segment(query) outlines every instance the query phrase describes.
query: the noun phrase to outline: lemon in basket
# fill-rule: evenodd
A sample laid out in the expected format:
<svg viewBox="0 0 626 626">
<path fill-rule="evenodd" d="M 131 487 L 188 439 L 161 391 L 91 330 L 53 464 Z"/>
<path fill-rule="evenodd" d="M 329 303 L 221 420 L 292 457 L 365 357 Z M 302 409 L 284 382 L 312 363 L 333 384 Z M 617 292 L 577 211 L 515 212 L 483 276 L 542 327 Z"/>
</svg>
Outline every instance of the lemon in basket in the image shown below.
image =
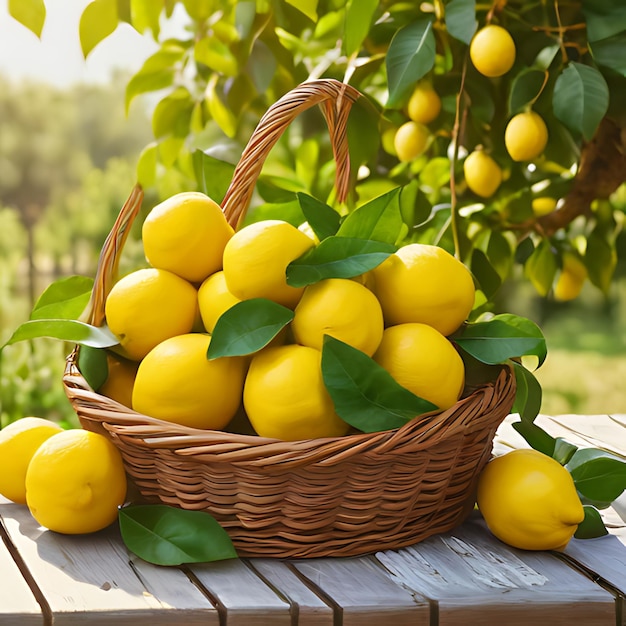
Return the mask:
<svg viewBox="0 0 626 626">
<path fill-rule="evenodd" d="M 224 272 L 221 270 L 207 277 L 198 289 L 198 297 L 199 309 L 203 325 L 207 332 L 212 333 L 216 323 L 220 316 L 227 310 L 240 301 L 240 299 L 235 297 L 227 288 Z"/>
<path fill-rule="evenodd" d="M 228 289 L 232 294 L 241 300 L 256 298 L 266 298 L 288 307 L 295 307 L 301 296 L 304 289 L 290 286 L 286 281 L 286 268 L 289 263 L 303 254 L 315 245 L 312 239 L 290 223 L 279 220 L 263 220 L 245 226 L 234 234 L 224 249 L 223 268 Z"/>
<path fill-rule="evenodd" d="M 250 422 L 258 435 L 287 441 L 340 436 L 347 434 L 349 425 L 336 415 L 332 400 L 324 385 L 321 369 L 321 352 L 313 348 L 296 344 L 265 348 L 252 358 L 245 381 L 243 403 Z"/>
<path fill-rule="evenodd" d="M 221 268 L 224 247 L 233 234 L 233 229 L 228 223 L 219 205 L 206 195 L 199 192 L 181 192 L 170 197 L 154 207 L 147 216 L 142 227 L 142 239 L 146 258 L 153 267 L 168 270 L 191 282 L 200 282 L 208 276 Z"/>
<path fill-rule="evenodd" d="M 107 352 L 107 362 L 108 374 L 106 380 L 98 389 L 98 393 L 114 400 L 129 408 L 132 403 L 132 391 L 138 366 L 138 362 L 129 360 Z"/>
<path fill-rule="evenodd" d="M 225 357 L 207 360 L 207 352 L 210 342 L 210 336 L 202 333 L 190 333 L 167 339 L 151 350 L 139 365 L 133 391 L 132 408 L 145 415 L 195 428 L 220 430 L 225 427 L 237 411 L 241 403 L 246 364 L 246 360 L 241 357 Z"/>
<path fill-rule="evenodd" d="M 321 350 L 325 333 L 346 343 L 370 356 L 375 352 L 382 338 L 383 332 L 383 318 L 381 306 L 374 294 L 362 284 L 353 280 L 337 278 L 322 280 L 306 287 L 300 301 L 295 309 L 292 324 L 293 335 L 296 342 Z"/>
<path fill-rule="evenodd" d="M 29 510 L 37 522 L 50 530 L 66 534 L 82 534 L 95 532 L 108 526 L 117 519 L 118 509 L 125 501 L 127 486 L 126 476 L 120 452 L 104 435 L 80 429 L 70 429 L 54 435 L 41 445 L 33 456 L 26 473 L 26 497 Z"/>
<path fill-rule="evenodd" d="M 41 444 L 53 435 L 63 430 L 59 424 L 47 419 L 29 416 L 21 418 L 9 424 L 0 431 L 0 494 L 12 501 L 21 504 L 26 504 L 26 496 L 25 479 L 28 466 L 32 457 Z"/>
<path fill-rule="evenodd" d="M 517 449 L 491 460 L 478 477 L 477 504 L 490 531 L 502 541 L 514 547 L 529 550 L 557 550 L 565 547 L 584 518 L 584 510 L 569 471 L 554 459 L 534 449 Z"/>
<path fill-rule="evenodd" d="M 157 344 L 170 337 L 190 332 L 196 321 L 198 308 L 197 299 L 197 291 L 192 284 L 173 273 L 162 269 L 144 268 L 126 275 L 114 284 L 105 302 L 105 315 L 109 328 L 119 339 L 124 356 L 139 361 Z"/>
<path fill-rule="evenodd" d="M 466 319 L 474 305 L 475 291 L 472 277 L 465 265 L 444 249 L 438 246 L 418 243 L 404 245 L 372 271 L 375 283 L 374 291 L 381 304 L 386 325 L 414 322 L 429 324 L 447 336 L 456 330 Z"/>
<path fill-rule="evenodd" d="M 454 405 L 459 398 L 464 387 L 465 373 L 463 361 L 450 341 L 437 330 L 428 325 L 419 323 L 407 323 L 386 328 L 379 347 L 374 356 L 374 360 L 391 374 L 396 381 L 416 395 L 435 404 L 442 409 L 446 409 Z"/>
</svg>

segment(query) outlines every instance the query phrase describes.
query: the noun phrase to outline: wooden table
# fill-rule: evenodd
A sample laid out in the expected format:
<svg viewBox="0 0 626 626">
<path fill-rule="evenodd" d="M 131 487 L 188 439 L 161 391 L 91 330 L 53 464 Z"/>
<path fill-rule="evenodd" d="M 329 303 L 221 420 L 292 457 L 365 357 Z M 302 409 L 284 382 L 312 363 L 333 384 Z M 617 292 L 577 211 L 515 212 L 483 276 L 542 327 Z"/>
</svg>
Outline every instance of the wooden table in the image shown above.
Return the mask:
<svg viewBox="0 0 626 626">
<path fill-rule="evenodd" d="M 40 528 L 24 507 L 0 499 L 0 625 L 51 625 L 116 624 L 256 626 L 377 626 L 388 622 L 394 626 L 551 625 L 589 625 L 626 626 L 626 503 L 621 500 L 604 515 L 612 534 L 595 540 L 572 540 L 563 554 L 514 550 L 494 539 L 477 513 L 458 529 L 397 551 L 386 551 L 359 558 L 298 560 L 242 559 L 178 568 L 155 567 L 128 553 L 115 526 L 90 536 L 62 536 Z M 555 436 L 563 436 L 574 444 L 606 448 L 626 457 L 626 416 L 539 416 L 538 423 Z M 506 421 L 500 429 L 494 447 L 496 453 L 526 445 Z"/>
</svg>

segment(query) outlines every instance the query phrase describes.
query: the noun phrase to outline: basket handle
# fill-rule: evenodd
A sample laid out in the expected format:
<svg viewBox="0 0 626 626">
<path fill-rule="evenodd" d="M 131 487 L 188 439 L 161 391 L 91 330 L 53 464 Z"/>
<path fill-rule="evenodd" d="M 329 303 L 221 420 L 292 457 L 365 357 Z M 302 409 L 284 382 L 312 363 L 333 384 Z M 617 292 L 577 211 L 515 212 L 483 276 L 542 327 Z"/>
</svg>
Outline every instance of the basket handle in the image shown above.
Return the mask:
<svg viewBox="0 0 626 626">
<path fill-rule="evenodd" d="M 343 202 L 347 196 L 349 187 L 350 163 L 346 130 L 348 116 L 352 105 L 361 95 L 359 91 L 347 84 L 333 79 L 321 79 L 303 83 L 287 93 L 272 105 L 262 117 L 242 153 L 240 160 L 235 169 L 232 180 L 222 202 L 222 209 L 231 226 L 236 229 L 244 217 L 258 177 L 269 152 L 295 117 L 302 112 L 318 104 L 323 105 L 322 109 L 329 131 L 334 158 L 336 163 L 335 186 L 339 202 Z"/>
</svg>

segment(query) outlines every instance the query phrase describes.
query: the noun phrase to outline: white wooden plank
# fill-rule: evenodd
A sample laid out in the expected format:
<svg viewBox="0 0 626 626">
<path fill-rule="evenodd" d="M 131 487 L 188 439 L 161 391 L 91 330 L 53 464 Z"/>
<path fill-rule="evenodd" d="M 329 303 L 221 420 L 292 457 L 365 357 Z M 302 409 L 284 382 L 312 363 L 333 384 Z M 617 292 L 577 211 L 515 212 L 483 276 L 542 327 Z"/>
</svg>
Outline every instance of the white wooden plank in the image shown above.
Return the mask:
<svg viewBox="0 0 626 626">
<path fill-rule="evenodd" d="M 317 559 L 293 561 L 292 565 L 322 594 L 335 604 L 341 626 L 379 626 L 387 621 L 395 626 L 417 626 L 430 624 L 430 607 L 423 597 L 417 596 L 396 584 L 384 569 L 372 557 L 357 558 Z"/>
<path fill-rule="evenodd" d="M 5 544 L 7 539 L 4 528 L 0 524 L 0 624 L 8 626 L 18 625 L 23 626 L 43 626 L 44 618 L 41 607 L 34 596 L 22 573 Z"/>
<path fill-rule="evenodd" d="M 302 581 L 288 564 L 280 560 L 274 559 L 250 559 L 249 565 L 263 577 L 282 597 L 286 598 L 292 607 L 292 613 L 297 613 L 298 626 L 333 626 L 334 620 L 333 609 L 308 587 Z"/>
<path fill-rule="evenodd" d="M 290 626 L 292 622 L 290 606 L 286 599 L 279 597 L 243 560 L 233 559 L 225 561 L 190 566 L 189 568 L 193 575 L 217 602 L 222 618 L 221 626 Z"/>
<path fill-rule="evenodd" d="M 40 527 L 32 517 L 27 508 L 3 501 L 0 505 L 0 513 L 9 538 L 20 554 L 41 594 L 50 608 L 55 626 L 94 624 L 115 624 L 121 626 L 143 624 L 165 625 L 194 624 L 219 624 L 218 613 L 210 602 L 181 571 L 175 568 L 157 568 L 145 563 L 135 565 L 137 571 L 130 565 L 128 554 L 121 541 L 118 529 L 114 526 L 95 534 L 67 536 L 48 531 Z"/>
<path fill-rule="evenodd" d="M 544 552 L 528 552 L 510 548 L 493 537 L 477 514 L 458 529 L 429 539 L 404 550 L 378 553 L 375 557 L 389 570 L 399 583 L 437 603 L 440 626 L 472 626 L 492 623 L 505 626 L 528 624 L 569 624 L 577 622 L 587 626 L 614 625 L 616 617 L 614 596 L 550 553 Z"/>
</svg>

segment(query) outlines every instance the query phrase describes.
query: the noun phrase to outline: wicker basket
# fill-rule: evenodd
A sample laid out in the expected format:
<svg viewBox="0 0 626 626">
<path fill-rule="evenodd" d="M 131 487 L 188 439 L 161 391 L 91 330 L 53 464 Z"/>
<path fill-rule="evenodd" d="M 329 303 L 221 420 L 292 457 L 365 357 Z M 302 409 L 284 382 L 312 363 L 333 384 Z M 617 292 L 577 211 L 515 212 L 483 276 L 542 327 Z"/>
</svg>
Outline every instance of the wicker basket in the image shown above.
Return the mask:
<svg viewBox="0 0 626 626">
<path fill-rule="evenodd" d="M 470 390 L 449 410 L 422 416 L 397 429 L 370 434 L 352 434 L 344 437 L 287 442 L 254 436 L 194 429 L 147 417 L 93 391 L 79 372 L 77 348 L 69 355 L 62 383 L 83 427 L 106 434 L 121 451 L 129 477 L 144 499 L 211 513 L 230 534 L 239 556 L 300 557 L 351 556 L 409 545 L 459 525 L 473 508 L 476 477 L 490 457 L 495 430 L 510 412 L 515 392 L 514 378 L 509 367 L 495 368 L 494 380 Z M 279 100 L 261 120 L 241 158 L 222 206 L 229 221 L 236 227 L 244 214 L 266 155 L 290 121 L 303 110 L 320 103 L 328 125 L 337 164 L 336 191 L 343 198 L 348 190 L 349 164 L 345 130 L 348 113 L 359 92 L 335 80 L 321 80 L 303 84 Z M 136 188 L 123 208 L 103 248 L 92 297 L 89 320 L 98 326 L 104 319 L 104 303 L 129 226 L 141 203 L 141 190 Z"/>
</svg>

